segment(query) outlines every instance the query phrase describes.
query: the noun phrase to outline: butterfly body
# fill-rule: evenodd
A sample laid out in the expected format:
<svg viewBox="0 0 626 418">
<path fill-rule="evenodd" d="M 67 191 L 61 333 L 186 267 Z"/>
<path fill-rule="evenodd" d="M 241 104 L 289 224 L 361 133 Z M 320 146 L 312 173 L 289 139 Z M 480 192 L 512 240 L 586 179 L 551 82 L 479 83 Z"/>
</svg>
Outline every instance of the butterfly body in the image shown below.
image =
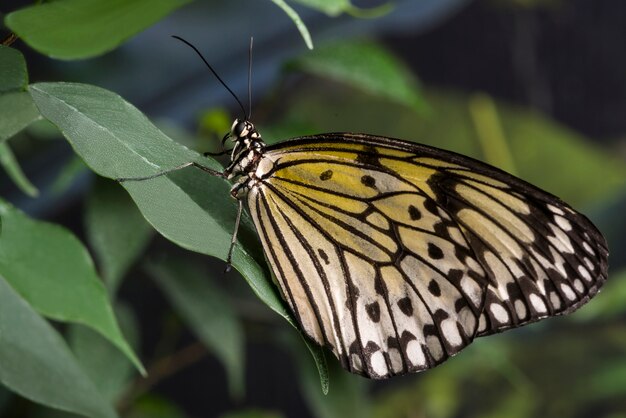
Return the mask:
<svg viewBox="0 0 626 418">
<path fill-rule="evenodd" d="M 229 134 L 235 144 L 225 176 L 238 179 L 231 192 L 237 199 L 245 199 L 280 290 L 306 335 L 331 350 L 349 371 L 377 379 L 431 368 L 459 352 L 476 338 L 575 310 L 595 295 L 606 278 L 608 251 L 603 237 L 588 219 L 557 198 L 494 167 L 454 153 L 404 141 L 364 134 L 337 133 L 298 138 L 267 147 L 251 122 L 236 120 Z"/>
</svg>

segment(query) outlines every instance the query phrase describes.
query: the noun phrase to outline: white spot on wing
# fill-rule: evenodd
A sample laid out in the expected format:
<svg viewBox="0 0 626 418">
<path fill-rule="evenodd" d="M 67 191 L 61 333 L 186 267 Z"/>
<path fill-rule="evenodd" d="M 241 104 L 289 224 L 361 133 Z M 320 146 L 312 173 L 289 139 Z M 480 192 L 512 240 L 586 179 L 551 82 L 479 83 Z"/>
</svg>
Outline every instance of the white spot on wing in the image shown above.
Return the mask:
<svg viewBox="0 0 626 418">
<path fill-rule="evenodd" d="M 486 314 L 482 313 L 479 319 L 478 330 L 476 330 L 480 333 L 487 329 L 486 328 L 487 324 L 485 315 Z"/>
<path fill-rule="evenodd" d="M 413 366 L 422 367 L 426 367 L 426 359 L 419 342 L 415 340 L 411 340 L 407 345 L 406 350 L 406 354 L 409 360 Z"/>
<path fill-rule="evenodd" d="M 565 218 L 561 216 L 557 215 L 555 215 L 554 219 L 559 227 L 565 231 L 570 231 L 572 228 L 571 223 Z"/>
<path fill-rule="evenodd" d="M 549 205 L 551 204 L 547 205 L 548 209 L 555 214 L 560 215 L 564 215 L 564 212 L 559 208 L 553 205 Z"/>
<path fill-rule="evenodd" d="M 564 283 L 562 283 L 560 287 L 566 298 L 572 301 L 576 300 L 576 296 L 572 288 L 568 284 Z"/>
<path fill-rule="evenodd" d="M 519 319 L 522 320 L 526 317 L 527 313 L 526 305 L 525 305 L 523 301 L 518 299 L 514 303 L 515 310 Z"/>
<path fill-rule="evenodd" d="M 573 283 L 575 289 L 580 293 L 584 293 L 585 288 L 581 280 L 580 279 L 576 279 Z"/>
<path fill-rule="evenodd" d="M 538 295 L 533 293 L 529 295 L 529 300 L 535 310 L 539 313 L 543 313 L 547 312 L 547 308 L 544 302 Z"/>
<path fill-rule="evenodd" d="M 360 356 L 356 354 L 353 354 L 350 356 L 352 367 L 355 371 L 362 371 L 362 362 Z"/>
<path fill-rule="evenodd" d="M 440 325 L 442 332 L 444 337 L 451 346 L 460 346 L 463 342 L 460 334 L 456 325 L 456 321 L 452 319 L 447 319 L 442 321 Z"/>
<path fill-rule="evenodd" d="M 554 232 L 554 237 L 548 235 L 548 239 L 558 250 L 563 252 L 574 253 L 574 249 L 568 236 L 560 229 L 553 224 L 549 224 L 550 229 Z"/>
<path fill-rule="evenodd" d="M 441 360 L 444 354 L 443 349 L 439 340 L 436 336 L 430 336 L 426 338 L 426 344 L 433 358 L 437 361 Z"/>
<path fill-rule="evenodd" d="M 505 308 L 499 304 L 493 303 L 490 306 L 490 310 L 495 319 L 500 323 L 507 323 L 509 320 L 509 315 Z"/>
<path fill-rule="evenodd" d="M 555 292 L 551 292 L 550 295 L 550 301 L 552 306 L 556 309 L 560 309 L 561 305 L 561 300 L 557 293 Z"/>
<path fill-rule="evenodd" d="M 477 282 L 473 279 L 467 275 L 464 275 L 460 283 L 462 289 L 465 294 L 469 297 L 471 301 L 474 306 L 480 306 L 482 301 L 482 297 L 483 293 L 481 288 Z"/>
<path fill-rule="evenodd" d="M 376 374 L 380 376 L 384 376 L 389 373 L 385 359 L 382 351 L 378 350 L 380 351 L 373 352 L 370 358 L 370 363 L 373 370 Z"/>
<path fill-rule="evenodd" d="M 586 280 L 587 282 L 591 282 L 592 280 L 592 278 L 589 272 L 584 266 L 580 265 L 578 267 L 578 271 L 582 278 Z"/>
</svg>

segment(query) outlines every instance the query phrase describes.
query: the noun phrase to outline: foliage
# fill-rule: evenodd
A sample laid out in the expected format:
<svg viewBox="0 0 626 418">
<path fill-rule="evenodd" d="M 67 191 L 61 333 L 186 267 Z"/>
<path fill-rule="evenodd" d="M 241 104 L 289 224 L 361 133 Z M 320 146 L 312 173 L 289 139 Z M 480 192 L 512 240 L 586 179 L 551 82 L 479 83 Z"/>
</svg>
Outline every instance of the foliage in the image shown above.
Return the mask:
<svg viewBox="0 0 626 418">
<path fill-rule="evenodd" d="M 283 323 L 296 324 L 274 285 L 249 216 L 245 212 L 232 265 L 242 275 L 217 276 L 224 263 L 205 264 L 208 257 L 198 258 L 193 252 L 225 261 L 235 220 L 236 204 L 228 197 L 229 183 L 191 167 L 146 181 L 115 183 L 115 179 L 148 176 L 192 161 L 218 171 L 220 161 L 202 157 L 193 147 L 206 139 L 186 131 L 190 146 L 182 145 L 176 130 L 165 129 L 120 95 L 105 88 L 66 80 L 30 83 L 24 56 L 15 45 L 0 47 L 0 163 L 10 179 L 36 205 L 44 205 L 50 195 L 65 196 L 87 169 L 101 177 L 84 187 L 84 232 L 41 220 L 0 199 L 0 383 L 0 413 L 11 410 L 18 395 L 43 406 L 28 405 L 33 416 L 146 417 L 187 417 L 185 409 L 154 392 L 154 386 L 210 353 L 224 368 L 225 376 L 212 376 L 236 399 L 246 399 L 246 339 L 261 336 L 278 350 L 288 348 L 297 370 L 299 390 L 315 417 L 374 416 L 580 416 L 576 407 L 592 408 L 603 402 L 604 410 L 617 412 L 624 406 L 624 299 L 624 260 L 618 258 L 605 292 L 589 307 L 574 316 L 479 342 L 449 363 L 425 374 L 390 383 L 370 398 L 370 383 L 340 370 L 334 358 Z M 484 159 L 563 197 L 581 209 L 593 207 L 593 220 L 608 233 L 621 216 L 626 182 L 626 165 L 586 138 L 536 113 L 482 95 L 422 87 L 406 65 L 379 42 L 348 39 L 325 43 L 282 62 L 284 72 L 267 99 L 256 105 L 266 117 L 260 120 L 266 141 L 321 131 L 359 131 L 411 139 Z M 38 54 L 69 61 L 94 57 L 117 49 L 135 35 L 189 4 L 190 0 L 61 0 L 37 3 L 5 15 L 5 25 Z M 48 121 L 69 143 L 76 154 L 46 188 L 29 179 L 19 162 L 30 140 L 42 145 L 42 120 Z M 155 318 L 163 332 L 150 357 L 146 354 L 137 307 L 124 302 L 123 290 L 148 275 L 171 306 L 172 317 Z M 386 4 L 372 10 L 359 10 L 347 0 L 300 0 L 296 2 L 335 17 L 343 13 L 375 16 L 390 11 Z M 309 49 L 314 46 L 302 16 L 310 11 L 281 0 L 270 0 L 291 18 Z M 224 109 L 208 109 L 198 123 L 201 136 L 224 130 Z M 240 407 L 223 417 L 280 417 L 282 412 Z M 610 247 L 624 245 L 622 234 L 612 231 Z M 192 343 L 181 348 L 181 330 L 190 330 Z M 256 297 L 252 297 L 236 283 L 247 283 Z M 571 377 L 565 390 L 558 376 Z M 297 89 L 291 89 L 293 79 L 299 80 Z M 574 328 L 590 336 L 582 339 Z"/>
</svg>

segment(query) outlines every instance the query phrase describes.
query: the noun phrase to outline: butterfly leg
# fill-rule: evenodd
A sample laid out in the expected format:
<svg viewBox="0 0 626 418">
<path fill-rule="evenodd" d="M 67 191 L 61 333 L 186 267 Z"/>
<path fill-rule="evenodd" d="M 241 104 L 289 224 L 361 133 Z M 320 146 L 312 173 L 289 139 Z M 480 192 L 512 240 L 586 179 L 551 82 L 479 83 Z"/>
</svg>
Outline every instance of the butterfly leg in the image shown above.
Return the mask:
<svg viewBox="0 0 626 418">
<path fill-rule="evenodd" d="M 225 272 L 230 272 L 232 265 L 231 260 L 232 262 L 232 256 L 233 250 L 237 240 L 237 235 L 240 224 L 243 207 L 243 202 L 241 199 L 237 199 L 238 203 L 238 209 L 234 228 L 228 253 L 226 260 L 227 264 Z"/>
<path fill-rule="evenodd" d="M 172 172 L 180 170 L 184 168 L 192 166 L 204 171 L 214 176 L 225 178 L 227 176 L 222 172 L 211 169 L 200 164 L 195 162 L 188 162 L 178 166 L 147 176 L 139 177 L 125 178 L 121 178 L 115 179 L 119 182 L 132 181 L 140 181 L 147 180 L 165 175 Z"/>
<path fill-rule="evenodd" d="M 220 156 L 225 155 L 233 151 L 231 150 L 233 149 L 225 149 L 219 152 L 205 152 L 204 151 L 203 156 Z"/>
</svg>

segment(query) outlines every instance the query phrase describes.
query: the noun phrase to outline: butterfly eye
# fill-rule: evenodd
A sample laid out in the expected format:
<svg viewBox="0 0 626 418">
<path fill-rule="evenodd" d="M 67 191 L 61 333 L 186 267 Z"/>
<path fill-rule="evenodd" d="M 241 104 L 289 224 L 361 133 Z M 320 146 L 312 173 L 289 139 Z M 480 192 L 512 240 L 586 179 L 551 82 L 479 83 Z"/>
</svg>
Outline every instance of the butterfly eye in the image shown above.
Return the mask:
<svg viewBox="0 0 626 418">
<path fill-rule="evenodd" d="M 245 130 L 246 132 L 247 128 L 247 127 L 245 122 L 239 122 L 234 126 L 233 131 L 234 135 L 237 137 L 242 137 Z"/>
</svg>

